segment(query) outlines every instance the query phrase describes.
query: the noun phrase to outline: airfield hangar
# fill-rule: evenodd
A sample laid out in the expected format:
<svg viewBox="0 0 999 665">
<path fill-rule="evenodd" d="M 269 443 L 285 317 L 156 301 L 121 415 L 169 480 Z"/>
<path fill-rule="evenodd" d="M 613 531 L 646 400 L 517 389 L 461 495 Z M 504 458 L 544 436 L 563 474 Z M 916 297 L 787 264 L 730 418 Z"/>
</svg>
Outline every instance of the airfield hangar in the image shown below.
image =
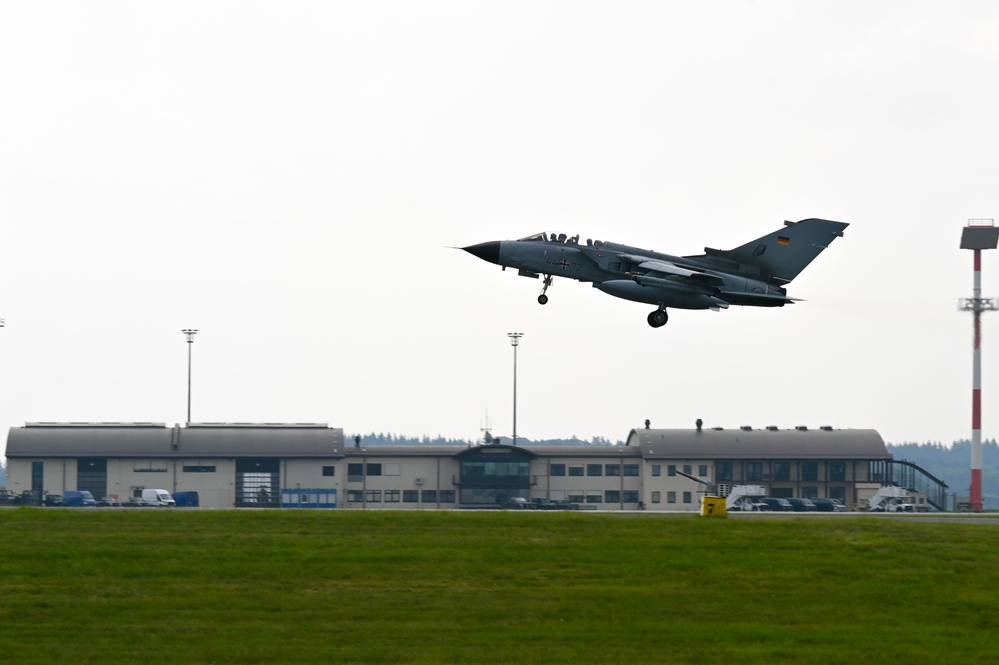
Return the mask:
<svg viewBox="0 0 999 665">
<path fill-rule="evenodd" d="M 344 509 L 440 509 L 501 507 L 515 497 L 570 503 L 589 509 L 612 510 L 696 511 L 708 487 L 724 495 L 735 484 L 762 485 L 771 497 L 833 497 L 852 507 L 869 498 L 885 483 L 902 484 L 926 499 L 928 507 L 944 509 L 946 486 L 907 462 L 895 462 L 876 430 L 831 428 L 641 429 L 631 430 L 626 445 L 513 446 L 509 445 L 361 445 L 345 441 L 342 429 L 320 424 L 193 423 L 183 426 L 154 423 L 30 423 L 10 430 L 7 443 L 8 497 L 35 503 L 70 490 L 89 490 L 95 498 L 112 497 L 125 502 L 145 489 L 166 489 L 172 493 L 196 492 L 201 507 L 334 507 Z"/>
</svg>

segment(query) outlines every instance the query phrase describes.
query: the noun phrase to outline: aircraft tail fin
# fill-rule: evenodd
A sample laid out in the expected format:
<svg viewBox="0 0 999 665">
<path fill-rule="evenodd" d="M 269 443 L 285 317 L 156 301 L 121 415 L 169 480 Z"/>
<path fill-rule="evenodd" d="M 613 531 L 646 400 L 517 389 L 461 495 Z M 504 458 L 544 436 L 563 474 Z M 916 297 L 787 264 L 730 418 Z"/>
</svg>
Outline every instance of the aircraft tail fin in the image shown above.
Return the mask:
<svg viewBox="0 0 999 665">
<path fill-rule="evenodd" d="M 847 223 L 812 218 L 796 222 L 785 221 L 785 228 L 776 231 L 731 250 L 721 250 L 705 248 L 706 258 L 723 261 L 740 272 L 758 274 L 765 278 L 784 283 L 790 282 L 826 248 L 837 237 L 842 236 Z M 739 267 L 732 266 L 735 262 Z"/>
</svg>

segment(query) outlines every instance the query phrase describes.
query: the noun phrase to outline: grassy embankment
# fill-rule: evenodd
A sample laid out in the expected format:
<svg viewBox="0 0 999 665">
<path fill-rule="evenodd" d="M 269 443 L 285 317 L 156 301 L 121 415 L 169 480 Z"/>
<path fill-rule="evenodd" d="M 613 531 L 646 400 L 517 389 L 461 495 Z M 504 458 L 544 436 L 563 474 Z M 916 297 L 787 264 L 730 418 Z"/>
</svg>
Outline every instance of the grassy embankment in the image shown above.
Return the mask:
<svg viewBox="0 0 999 665">
<path fill-rule="evenodd" d="M 716 520 L 687 516 L 538 513 L 113 510 L 14 509 L 0 511 L 0 659 L 9 663 L 470 663 L 886 663 L 999 663 L 999 527 L 869 518 Z"/>
</svg>

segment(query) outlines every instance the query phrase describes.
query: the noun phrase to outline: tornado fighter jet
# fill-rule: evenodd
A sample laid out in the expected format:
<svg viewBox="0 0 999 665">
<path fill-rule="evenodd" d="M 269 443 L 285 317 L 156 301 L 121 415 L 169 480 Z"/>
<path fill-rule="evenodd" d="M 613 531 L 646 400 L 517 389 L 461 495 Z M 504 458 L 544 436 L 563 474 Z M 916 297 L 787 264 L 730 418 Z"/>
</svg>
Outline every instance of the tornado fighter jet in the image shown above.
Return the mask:
<svg viewBox="0 0 999 665">
<path fill-rule="evenodd" d="M 657 306 L 648 316 L 649 325 L 658 329 L 668 321 L 667 308 L 720 310 L 733 305 L 767 307 L 780 307 L 794 302 L 784 288 L 836 238 L 843 235 L 846 223 L 813 218 L 795 222 L 785 221 L 785 227 L 731 250 L 705 249 L 702 255 L 674 256 L 614 243 L 588 239 L 581 245 L 578 236 L 541 233 L 513 241 L 490 241 L 462 248 L 480 259 L 517 270 L 518 275 L 533 278 L 545 277 L 538 302 L 543 305 L 548 302 L 547 291 L 556 276 L 591 283 L 593 287 L 612 296 Z"/>
</svg>

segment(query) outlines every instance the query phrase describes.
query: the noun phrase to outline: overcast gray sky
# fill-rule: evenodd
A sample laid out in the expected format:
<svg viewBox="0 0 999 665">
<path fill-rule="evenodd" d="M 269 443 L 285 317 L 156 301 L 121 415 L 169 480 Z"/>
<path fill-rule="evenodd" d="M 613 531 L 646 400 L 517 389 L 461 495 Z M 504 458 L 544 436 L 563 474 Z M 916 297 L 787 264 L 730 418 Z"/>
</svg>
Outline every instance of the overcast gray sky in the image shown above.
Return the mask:
<svg viewBox="0 0 999 665">
<path fill-rule="evenodd" d="M 648 417 L 655 427 L 804 425 L 878 429 L 888 442 L 952 441 L 970 436 L 972 315 L 958 311 L 958 299 L 972 296 L 972 255 L 958 245 L 967 218 L 999 217 L 997 102 L 999 98 L 999 5 L 993 2 L 837 2 L 789 2 L 8 2 L 0 5 L 0 225 L 0 428 L 31 421 L 185 421 L 188 351 L 181 328 L 200 328 L 193 350 L 193 421 L 326 422 L 354 432 L 477 438 L 487 411 L 497 435 L 510 435 L 513 355 L 506 332 L 524 332 L 518 356 L 518 435 L 622 439 Z M 780 309 L 674 310 L 665 328 L 647 326 L 648 306 L 612 298 L 576 281 L 556 280 L 545 308 L 535 302 L 541 285 L 451 248 L 553 230 L 684 255 L 738 245 L 808 216 L 849 222 L 847 233 L 790 285 L 789 294 L 808 301 Z M 999 435 L 999 314 L 984 316 L 984 436 Z M 984 256 L 984 295 L 999 297 L 999 251 Z"/>
</svg>

